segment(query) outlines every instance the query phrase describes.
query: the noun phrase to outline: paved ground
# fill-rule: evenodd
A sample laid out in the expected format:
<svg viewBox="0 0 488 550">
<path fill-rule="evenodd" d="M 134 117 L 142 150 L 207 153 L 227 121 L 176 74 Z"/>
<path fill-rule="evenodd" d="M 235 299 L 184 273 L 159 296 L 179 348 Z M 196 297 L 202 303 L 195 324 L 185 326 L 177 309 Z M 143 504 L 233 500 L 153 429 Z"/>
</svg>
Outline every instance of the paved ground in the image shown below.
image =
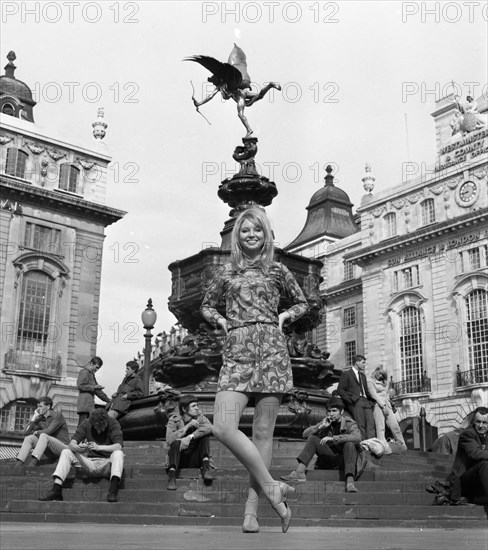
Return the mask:
<svg viewBox="0 0 488 550">
<path fill-rule="evenodd" d="M 236 527 L 203 527 L 79 524 L 39 524 L 3 523 L 0 527 L 0 550 L 191 550 L 300 550 L 464 550 L 486 550 L 488 546 L 488 529 L 464 529 L 350 528 L 339 528 L 291 527 L 287 534 L 282 534 L 278 528 L 267 528 L 256 534 L 244 534 Z"/>
</svg>

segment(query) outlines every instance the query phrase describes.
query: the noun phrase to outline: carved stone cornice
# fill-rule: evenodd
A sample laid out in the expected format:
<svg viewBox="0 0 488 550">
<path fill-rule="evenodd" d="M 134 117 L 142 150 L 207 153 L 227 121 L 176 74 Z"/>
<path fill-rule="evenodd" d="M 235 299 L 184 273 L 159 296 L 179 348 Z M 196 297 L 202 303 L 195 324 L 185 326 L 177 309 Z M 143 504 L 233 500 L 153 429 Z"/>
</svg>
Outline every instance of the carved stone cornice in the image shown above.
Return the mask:
<svg viewBox="0 0 488 550">
<path fill-rule="evenodd" d="M 3 145 L 7 144 L 8 143 L 14 139 L 14 137 L 4 133 L 1 133 L 0 136 L 0 144 Z"/>
<path fill-rule="evenodd" d="M 33 154 L 38 155 L 45 151 L 45 147 L 43 146 L 38 143 L 24 140 L 23 145 L 27 147 Z"/>
<path fill-rule="evenodd" d="M 362 280 L 359 278 L 355 278 L 341 283 L 332 287 L 328 288 L 321 293 L 321 297 L 325 299 L 327 303 L 329 303 L 334 300 L 339 299 L 351 294 L 360 293 L 362 288 Z"/>
<path fill-rule="evenodd" d="M 21 202 L 24 208 L 29 204 L 40 208 L 44 207 L 52 209 L 58 212 L 75 216 L 84 219 L 88 219 L 107 226 L 121 219 L 127 212 L 95 203 L 90 202 L 75 196 L 16 181 L 5 175 L 0 175 L 0 187 L 2 198 Z"/>
<path fill-rule="evenodd" d="M 77 157 L 76 160 L 82 167 L 84 170 L 88 171 L 92 169 L 93 167 L 97 165 L 96 161 L 93 161 L 85 158 L 79 157 Z"/>
<path fill-rule="evenodd" d="M 429 241 L 453 234 L 454 228 L 457 232 L 464 229 L 474 229 L 474 227 L 484 227 L 488 222 L 488 206 L 481 209 L 467 213 L 467 214 L 428 226 L 411 233 L 397 236 L 363 248 L 344 254 L 344 261 L 350 261 L 360 266 L 376 260 L 381 256 L 389 254 L 394 254 L 410 247 L 425 244 Z"/>
<path fill-rule="evenodd" d="M 48 147 L 47 152 L 52 159 L 57 162 L 58 161 L 63 158 L 66 157 L 66 153 L 54 148 L 49 148 Z"/>
</svg>

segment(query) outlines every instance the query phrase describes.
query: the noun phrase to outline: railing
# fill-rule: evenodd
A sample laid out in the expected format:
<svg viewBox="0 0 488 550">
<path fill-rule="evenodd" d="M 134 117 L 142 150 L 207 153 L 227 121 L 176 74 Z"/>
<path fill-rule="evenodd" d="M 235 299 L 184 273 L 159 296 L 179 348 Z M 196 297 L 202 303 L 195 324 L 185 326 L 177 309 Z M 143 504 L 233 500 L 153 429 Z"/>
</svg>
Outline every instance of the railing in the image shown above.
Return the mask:
<svg viewBox="0 0 488 550">
<path fill-rule="evenodd" d="M 421 378 L 410 380 L 404 380 L 397 382 L 393 382 L 393 388 L 395 392 L 395 396 L 418 393 L 431 392 L 431 379 L 425 376 L 419 377 Z"/>
<path fill-rule="evenodd" d="M 456 373 L 456 386 L 459 387 L 467 386 L 484 383 L 488 383 L 488 367 L 481 367 L 465 371 L 461 371 L 458 369 Z"/>
<path fill-rule="evenodd" d="M 4 371 L 20 371 L 31 374 L 38 374 L 46 376 L 60 377 L 62 368 L 61 358 L 58 354 L 56 357 L 49 357 L 43 354 L 37 354 L 33 352 L 16 352 L 10 349 L 5 355 Z"/>
</svg>

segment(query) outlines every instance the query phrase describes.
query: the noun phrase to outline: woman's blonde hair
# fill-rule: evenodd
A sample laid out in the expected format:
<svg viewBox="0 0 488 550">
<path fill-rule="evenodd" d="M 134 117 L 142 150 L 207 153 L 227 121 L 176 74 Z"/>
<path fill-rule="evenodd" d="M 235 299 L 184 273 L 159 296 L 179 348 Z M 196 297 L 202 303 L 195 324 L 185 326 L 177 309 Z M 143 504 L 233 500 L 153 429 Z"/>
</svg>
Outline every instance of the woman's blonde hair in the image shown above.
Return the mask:
<svg viewBox="0 0 488 550">
<path fill-rule="evenodd" d="M 387 381 L 388 377 L 388 374 L 385 368 L 381 365 L 377 366 L 379 367 L 376 367 L 372 374 L 372 375 L 375 379 L 383 381 Z"/>
<path fill-rule="evenodd" d="M 264 273 L 267 273 L 274 259 L 274 251 L 273 234 L 269 220 L 264 211 L 258 207 L 250 207 L 240 214 L 236 221 L 232 232 L 231 241 L 231 264 L 234 270 L 241 271 L 247 267 L 247 259 L 245 254 L 241 247 L 239 240 L 239 235 L 242 224 L 247 220 L 255 225 L 259 225 L 263 230 L 264 238 L 264 243 L 257 261 Z"/>
</svg>

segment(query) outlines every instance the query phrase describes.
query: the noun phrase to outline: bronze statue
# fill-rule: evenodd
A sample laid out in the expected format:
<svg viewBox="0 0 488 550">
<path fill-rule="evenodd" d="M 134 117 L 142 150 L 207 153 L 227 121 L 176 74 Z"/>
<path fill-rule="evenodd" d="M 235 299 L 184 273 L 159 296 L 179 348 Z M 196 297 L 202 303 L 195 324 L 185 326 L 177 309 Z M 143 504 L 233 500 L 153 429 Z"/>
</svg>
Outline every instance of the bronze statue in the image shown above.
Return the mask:
<svg viewBox="0 0 488 550">
<path fill-rule="evenodd" d="M 199 102 L 192 96 L 193 102 L 198 112 L 200 106 L 208 102 L 219 92 L 226 101 L 231 98 L 237 103 L 237 108 L 238 116 L 244 125 L 247 132 L 246 137 L 250 137 L 253 132 L 244 114 L 244 108 L 252 105 L 256 102 L 262 99 L 271 88 L 281 90 L 281 86 L 277 83 L 273 82 L 268 83 L 261 91 L 257 92 L 252 91 L 251 86 L 251 80 L 247 70 L 247 65 L 246 56 L 242 49 L 235 44 L 227 63 L 223 63 L 212 57 L 198 55 L 187 58 L 184 60 L 194 61 L 200 64 L 210 71 L 213 75 L 207 79 L 215 86 L 215 90 L 200 102 Z"/>
</svg>

